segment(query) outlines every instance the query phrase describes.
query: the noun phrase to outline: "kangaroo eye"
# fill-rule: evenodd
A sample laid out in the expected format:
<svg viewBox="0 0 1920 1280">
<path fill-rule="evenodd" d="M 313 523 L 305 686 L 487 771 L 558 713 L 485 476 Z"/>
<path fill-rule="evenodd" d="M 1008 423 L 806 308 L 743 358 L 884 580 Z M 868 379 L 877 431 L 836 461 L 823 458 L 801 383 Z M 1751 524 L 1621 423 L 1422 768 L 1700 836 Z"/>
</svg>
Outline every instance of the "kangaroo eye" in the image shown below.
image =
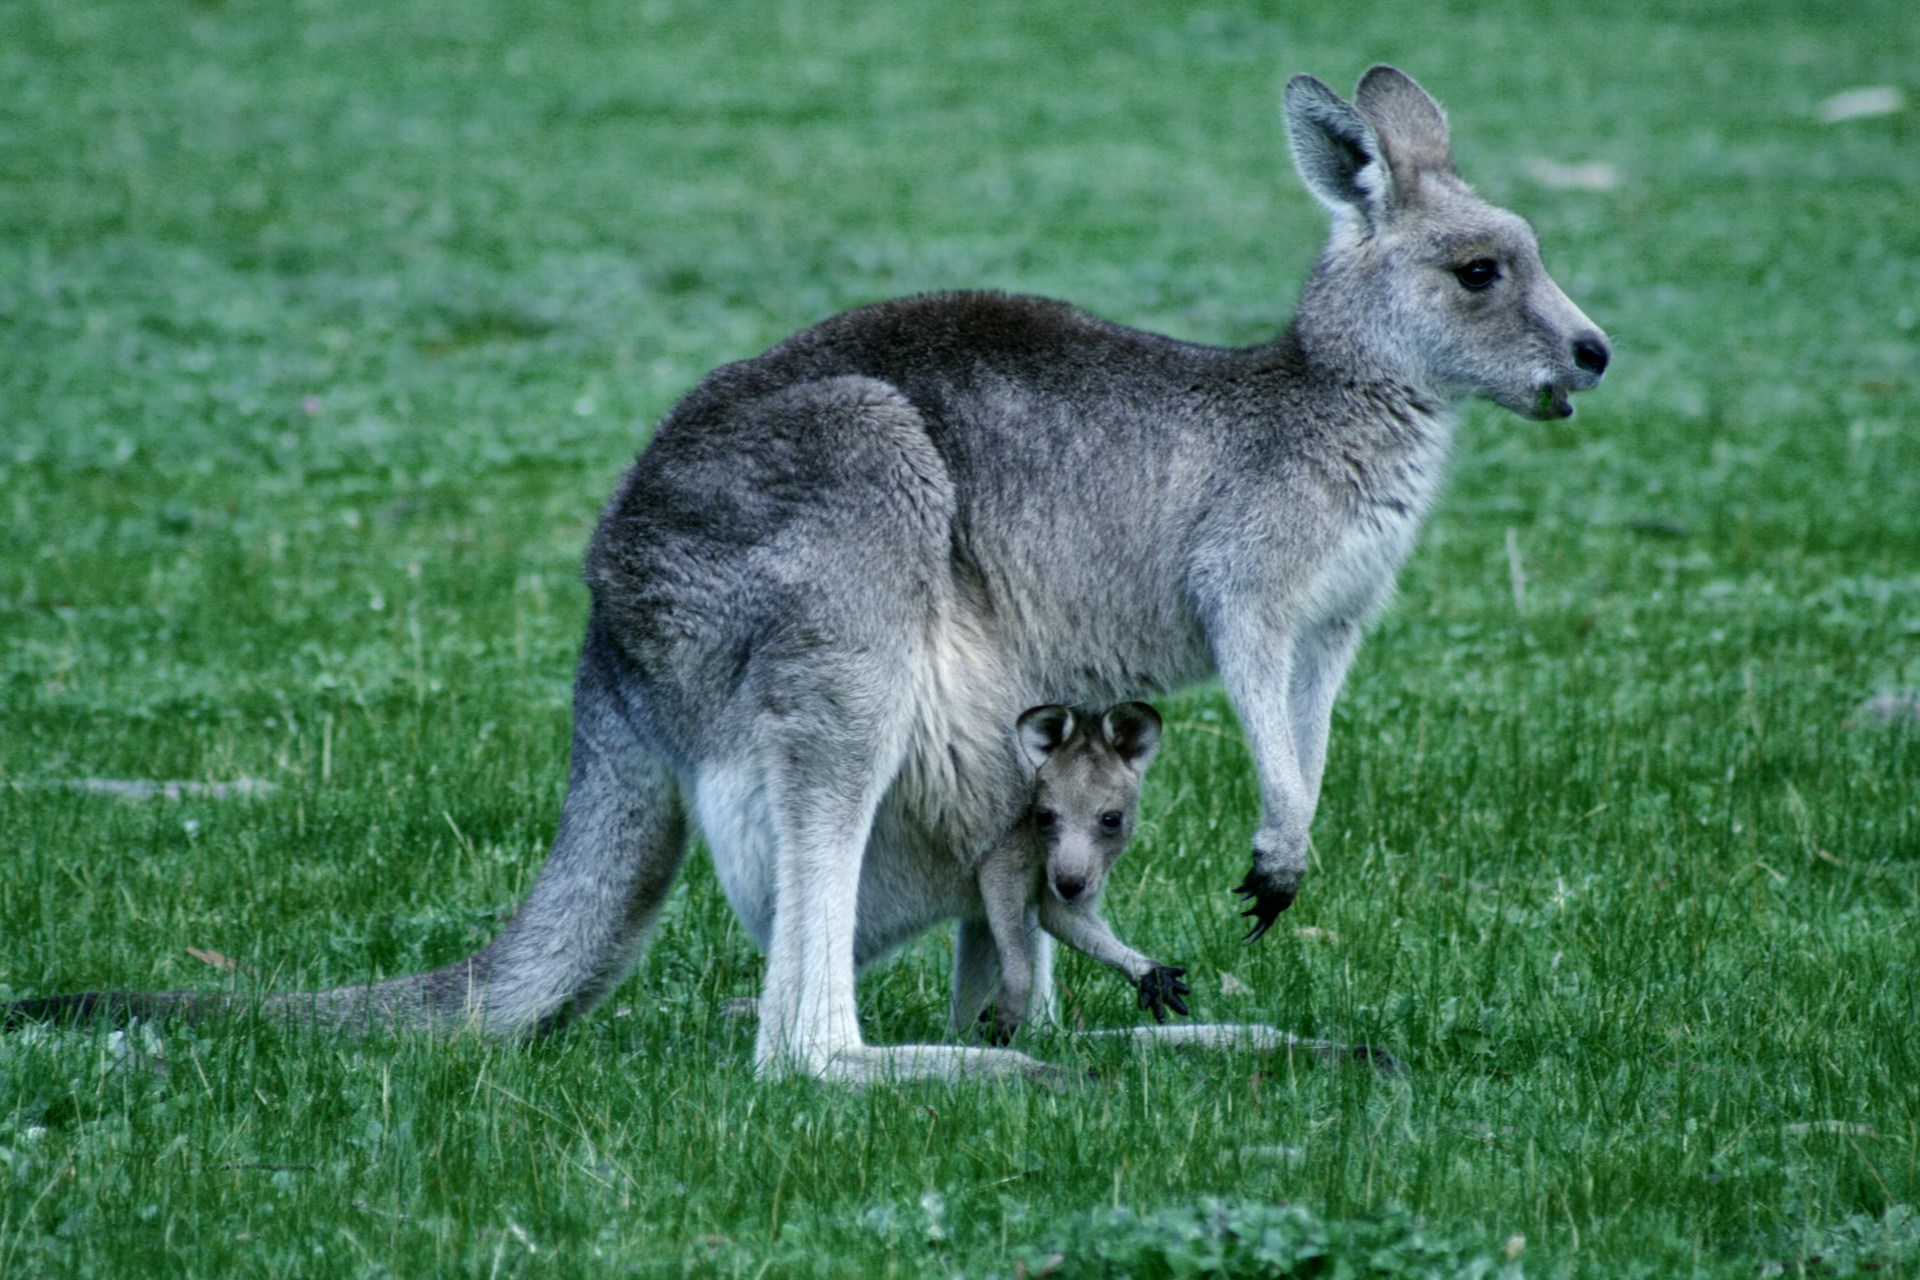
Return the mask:
<svg viewBox="0 0 1920 1280">
<path fill-rule="evenodd" d="M 1057 824 L 1058 817 L 1056 812 L 1050 809 L 1041 809 L 1034 812 L 1034 823 L 1037 829 L 1044 831 L 1052 830 Z"/>
<path fill-rule="evenodd" d="M 1108 832 L 1116 832 L 1121 829 L 1123 822 L 1123 815 L 1118 811 L 1106 811 L 1101 814 L 1099 820 L 1102 829 Z"/>
<path fill-rule="evenodd" d="M 1499 264 L 1492 258 L 1478 258 L 1453 268 L 1453 273 L 1462 287 L 1470 291 L 1479 292 L 1491 287 L 1500 277 Z"/>
</svg>

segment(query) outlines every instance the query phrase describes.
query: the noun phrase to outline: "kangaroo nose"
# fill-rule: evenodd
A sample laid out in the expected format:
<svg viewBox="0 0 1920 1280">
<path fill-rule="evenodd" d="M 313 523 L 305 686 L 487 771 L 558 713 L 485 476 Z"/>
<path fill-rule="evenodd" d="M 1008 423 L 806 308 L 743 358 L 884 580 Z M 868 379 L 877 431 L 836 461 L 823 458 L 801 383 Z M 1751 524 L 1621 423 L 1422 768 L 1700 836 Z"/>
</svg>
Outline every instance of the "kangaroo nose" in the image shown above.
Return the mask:
<svg viewBox="0 0 1920 1280">
<path fill-rule="evenodd" d="M 1087 886 L 1085 878 L 1078 876 L 1060 876 L 1053 879 L 1053 886 L 1056 893 L 1063 901 L 1071 902 L 1078 898 Z"/>
<path fill-rule="evenodd" d="M 1574 345 L 1574 360 L 1579 369 L 1598 378 L 1605 372 L 1610 360 L 1610 351 L 1604 339 L 1595 335 L 1579 338 Z"/>
</svg>

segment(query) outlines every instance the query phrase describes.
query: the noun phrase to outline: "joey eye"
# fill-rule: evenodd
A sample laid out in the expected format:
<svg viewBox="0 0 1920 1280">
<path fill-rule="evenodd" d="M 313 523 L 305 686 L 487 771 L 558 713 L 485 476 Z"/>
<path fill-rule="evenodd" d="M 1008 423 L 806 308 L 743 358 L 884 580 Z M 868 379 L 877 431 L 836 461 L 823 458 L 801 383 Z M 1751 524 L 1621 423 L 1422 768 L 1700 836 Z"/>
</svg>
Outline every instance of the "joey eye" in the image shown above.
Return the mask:
<svg viewBox="0 0 1920 1280">
<path fill-rule="evenodd" d="M 1491 258 L 1478 258 L 1452 268 L 1453 273 L 1462 287 L 1473 292 L 1483 291 L 1493 285 L 1500 277 L 1499 263 Z"/>
<path fill-rule="evenodd" d="M 1058 814 L 1052 809 L 1040 809 L 1035 812 L 1033 820 L 1036 828 L 1041 831 L 1050 831 L 1056 827 L 1058 820 Z"/>
<path fill-rule="evenodd" d="M 1123 815 L 1118 811 L 1111 810 L 1102 813 L 1099 818 L 1100 825 L 1103 830 L 1110 833 L 1119 831 L 1123 824 Z"/>
</svg>

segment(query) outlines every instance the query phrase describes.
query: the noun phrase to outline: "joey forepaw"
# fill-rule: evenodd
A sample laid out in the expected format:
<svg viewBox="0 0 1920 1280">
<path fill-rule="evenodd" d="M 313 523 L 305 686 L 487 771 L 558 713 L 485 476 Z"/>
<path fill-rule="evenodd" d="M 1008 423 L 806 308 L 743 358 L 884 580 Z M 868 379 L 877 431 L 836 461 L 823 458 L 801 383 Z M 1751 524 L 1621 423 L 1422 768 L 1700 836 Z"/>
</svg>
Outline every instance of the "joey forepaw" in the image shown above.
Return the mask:
<svg viewBox="0 0 1920 1280">
<path fill-rule="evenodd" d="M 1192 992 L 1189 986 L 1183 979 L 1186 970 L 1181 967 L 1157 965 L 1143 976 L 1138 984 L 1138 1004 L 1142 1010 L 1151 1012 L 1158 1023 L 1165 1023 L 1168 1008 L 1183 1016 L 1191 1015 L 1184 998 Z"/>
</svg>

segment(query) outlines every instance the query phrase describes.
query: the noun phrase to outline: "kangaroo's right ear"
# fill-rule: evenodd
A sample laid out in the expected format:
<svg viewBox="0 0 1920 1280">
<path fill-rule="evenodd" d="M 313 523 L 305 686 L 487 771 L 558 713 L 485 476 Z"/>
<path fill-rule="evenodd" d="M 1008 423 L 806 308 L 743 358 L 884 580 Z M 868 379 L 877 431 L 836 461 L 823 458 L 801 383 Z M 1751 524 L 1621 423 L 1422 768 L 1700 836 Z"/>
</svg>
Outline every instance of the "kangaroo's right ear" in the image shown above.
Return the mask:
<svg viewBox="0 0 1920 1280">
<path fill-rule="evenodd" d="M 1043 705 L 1026 710 L 1017 719 L 1016 726 L 1023 751 L 1033 767 L 1039 769 L 1075 730 L 1075 716 L 1068 707 L 1057 705 Z"/>
<path fill-rule="evenodd" d="M 1314 196 L 1334 214 L 1357 214 L 1368 223 L 1385 210 L 1391 179 L 1378 138 L 1371 124 L 1355 109 L 1314 76 L 1297 74 L 1288 84 L 1285 95 L 1285 117 L 1296 170 Z"/>
<path fill-rule="evenodd" d="M 1417 188 L 1421 172 L 1452 172 L 1449 127 L 1442 107 L 1410 77 L 1392 66 L 1376 65 L 1360 79 L 1353 107 L 1372 123 L 1393 176 L 1395 191 L 1403 197 Z"/>
</svg>

